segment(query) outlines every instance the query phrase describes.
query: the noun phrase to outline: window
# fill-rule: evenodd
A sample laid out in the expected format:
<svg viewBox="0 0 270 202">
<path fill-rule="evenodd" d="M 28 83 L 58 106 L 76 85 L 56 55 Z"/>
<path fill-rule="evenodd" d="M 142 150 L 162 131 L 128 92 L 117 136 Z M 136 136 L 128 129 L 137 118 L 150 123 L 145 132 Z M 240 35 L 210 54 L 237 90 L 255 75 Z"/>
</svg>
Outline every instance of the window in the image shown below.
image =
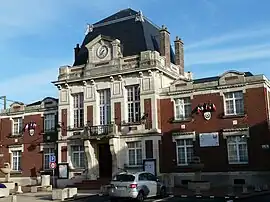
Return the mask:
<svg viewBox="0 0 270 202">
<path fill-rule="evenodd" d="M 14 118 L 13 121 L 13 133 L 14 135 L 18 135 L 18 134 L 22 133 L 23 126 L 22 125 L 22 121 L 23 123 L 22 118 Z"/>
<path fill-rule="evenodd" d="M 247 140 L 245 136 L 228 136 L 227 139 L 228 158 L 229 165 L 230 164 L 241 164 L 248 163 L 248 155 Z"/>
<path fill-rule="evenodd" d="M 175 99 L 175 120 L 181 120 L 186 119 L 190 117 L 192 111 L 191 104 L 191 100 L 188 96 L 187 98 L 181 98 Z"/>
<path fill-rule="evenodd" d="M 44 157 L 44 169 L 50 169 L 49 164 L 50 160 L 50 156 L 51 156 L 55 155 L 54 150 L 53 148 L 45 148 L 43 149 Z"/>
<path fill-rule="evenodd" d="M 79 145 L 75 146 L 71 146 L 71 160 L 74 168 L 84 168 L 85 164 L 85 155 L 83 146 Z"/>
<path fill-rule="evenodd" d="M 112 181 L 116 181 L 127 182 L 133 182 L 135 180 L 135 176 L 130 174 L 118 174 L 114 176 Z"/>
<path fill-rule="evenodd" d="M 182 165 L 187 165 L 192 161 L 193 155 L 193 139 L 178 139 L 176 140 L 177 160 L 177 164 L 181 166 Z"/>
<path fill-rule="evenodd" d="M 44 119 L 44 131 L 46 132 L 50 131 L 54 131 L 55 127 L 55 114 L 45 114 Z"/>
<path fill-rule="evenodd" d="M 129 165 L 131 166 L 142 165 L 142 144 L 139 140 L 138 142 L 129 142 L 127 143 L 128 151 L 128 155 Z"/>
<path fill-rule="evenodd" d="M 100 125 L 105 125 L 110 123 L 111 121 L 111 96 L 110 89 L 105 89 L 107 90 L 102 90 L 99 92 L 100 98 Z"/>
<path fill-rule="evenodd" d="M 128 102 L 128 122 L 130 123 L 134 123 L 139 122 L 141 117 L 140 110 L 140 87 L 138 86 L 129 86 L 128 88 L 127 86 Z"/>
<path fill-rule="evenodd" d="M 243 93 L 242 91 L 238 91 L 236 92 L 232 92 L 226 93 L 224 94 L 225 98 L 225 114 L 228 115 L 243 115 L 244 113 L 244 106 Z"/>
<path fill-rule="evenodd" d="M 147 181 L 148 179 L 148 174 L 146 173 L 141 173 L 138 178 L 140 182 L 141 181 Z"/>
<path fill-rule="evenodd" d="M 74 128 L 80 128 L 84 126 L 84 102 L 83 93 L 77 93 L 79 94 L 75 94 L 73 95 L 74 107 L 73 105 L 74 109 Z"/>
<path fill-rule="evenodd" d="M 21 153 L 23 152 L 19 151 L 12 151 L 12 170 L 15 171 L 21 171 Z"/>
</svg>

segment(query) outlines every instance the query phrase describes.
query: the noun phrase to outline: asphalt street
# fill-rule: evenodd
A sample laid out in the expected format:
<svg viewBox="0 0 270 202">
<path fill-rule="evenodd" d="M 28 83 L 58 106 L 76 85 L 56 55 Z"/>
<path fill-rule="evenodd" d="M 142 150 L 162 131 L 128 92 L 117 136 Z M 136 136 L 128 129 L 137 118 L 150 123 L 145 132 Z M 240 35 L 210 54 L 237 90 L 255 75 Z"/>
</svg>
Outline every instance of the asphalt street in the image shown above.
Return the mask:
<svg viewBox="0 0 270 202">
<path fill-rule="evenodd" d="M 168 197 L 163 199 L 146 199 L 145 202 L 186 202 L 252 202 L 256 201 L 265 202 L 269 202 L 270 200 L 270 195 L 265 195 L 267 196 L 259 196 L 241 199 L 234 199 L 216 198 L 211 199 L 209 198 L 195 198 L 197 197 L 191 198 L 172 197 Z M 86 199 L 85 199 L 81 201 L 80 199 L 80 202 L 110 202 L 109 197 L 100 196 L 97 196 Z M 124 200 L 123 202 L 125 202 Z"/>
</svg>

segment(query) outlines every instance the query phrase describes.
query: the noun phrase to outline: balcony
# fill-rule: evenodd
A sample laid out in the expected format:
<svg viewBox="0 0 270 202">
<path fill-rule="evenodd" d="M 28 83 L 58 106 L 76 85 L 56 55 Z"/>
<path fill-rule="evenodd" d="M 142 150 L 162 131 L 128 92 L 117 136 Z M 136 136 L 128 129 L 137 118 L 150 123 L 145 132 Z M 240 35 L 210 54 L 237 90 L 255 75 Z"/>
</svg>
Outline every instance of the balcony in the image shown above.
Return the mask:
<svg viewBox="0 0 270 202">
<path fill-rule="evenodd" d="M 116 125 L 112 124 L 107 124 L 109 125 L 103 125 L 91 126 L 87 126 L 84 128 L 83 137 L 85 139 L 97 139 L 95 138 L 110 136 L 115 134 L 117 129 L 116 130 Z"/>
</svg>

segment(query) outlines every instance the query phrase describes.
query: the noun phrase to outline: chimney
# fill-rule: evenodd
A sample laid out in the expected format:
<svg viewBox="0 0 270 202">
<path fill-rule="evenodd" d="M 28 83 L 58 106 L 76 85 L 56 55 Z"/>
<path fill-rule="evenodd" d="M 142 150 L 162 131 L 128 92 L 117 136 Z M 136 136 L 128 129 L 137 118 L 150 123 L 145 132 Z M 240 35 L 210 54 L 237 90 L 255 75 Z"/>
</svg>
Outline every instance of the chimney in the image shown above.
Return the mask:
<svg viewBox="0 0 270 202">
<path fill-rule="evenodd" d="M 170 60 L 171 62 L 170 57 L 170 34 L 166 27 L 163 24 L 162 27 L 160 31 L 160 54 L 161 56 L 165 56 L 165 63 L 166 67 L 170 67 Z"/>
<path fill-rule="evenodd" d="M 74 54 L 75 58 L 76 58 L 80 50 L 79 44 L 76 44 L 76 47 L 74 49 Z"/>
<path fill-rule="evenodd" d="M 179 67 L 179 71 L 180 75 L 184 75 L 184 44 L 182 40 L 177 36 L 176 35 L 176 40 L 174 41 L 175 51 L 175 64 Z"/>
</svg>

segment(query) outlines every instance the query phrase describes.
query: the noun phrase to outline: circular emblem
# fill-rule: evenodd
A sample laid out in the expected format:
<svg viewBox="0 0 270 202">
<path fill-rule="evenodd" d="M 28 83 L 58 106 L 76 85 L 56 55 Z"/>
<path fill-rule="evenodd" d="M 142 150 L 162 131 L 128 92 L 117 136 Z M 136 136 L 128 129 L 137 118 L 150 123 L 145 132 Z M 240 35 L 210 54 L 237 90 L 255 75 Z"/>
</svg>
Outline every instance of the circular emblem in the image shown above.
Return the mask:
<svg viewBox="0 0 270 202">
<path fill-rule="evenodd" d="M 206 120 L 210 120 L 211 118 L 211 112 L 204 112 L 204 114 L 203 115 Z"/>
<path fill-rule="evenodd" d="M 98 58 L 103 59 L 107 56 L 108 52 L 108 47 L 106 45 L 102 45 L 97 49 L 97 53 L 96 53 Z"/>
</svg>

